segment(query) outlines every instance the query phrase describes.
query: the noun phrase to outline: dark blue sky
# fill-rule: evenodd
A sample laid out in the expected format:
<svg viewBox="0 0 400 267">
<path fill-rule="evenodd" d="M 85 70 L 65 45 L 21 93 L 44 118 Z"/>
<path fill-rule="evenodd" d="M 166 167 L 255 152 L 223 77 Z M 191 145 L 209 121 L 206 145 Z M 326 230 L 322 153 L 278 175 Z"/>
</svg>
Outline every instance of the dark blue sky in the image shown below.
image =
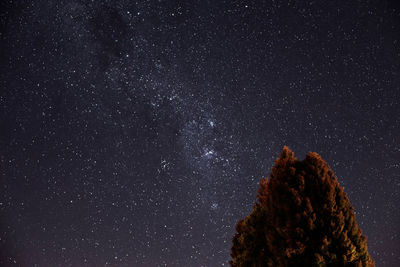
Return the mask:
<svg viewBox="0 0 400 267">
<path fill-rule="evenodd" d="M 369 251 L 378 266 L 400 266 L 400 217 L 398 206 L 400 198 L 400 11 L 393 1 L 259 1 L 5 1 L 1 2 L 0 85 L 0 150 L 1 169 L 0 220 L 0 266 L 227 266 L 235 223 L 251 211 L 259 181 L 269 174 L 274 160 L 287 144 L 301 160 L 309 150 L 317 152 L 327 161 L 344 187 L 356 212 L 357 220 L 368 240 Z"/>
</svg>

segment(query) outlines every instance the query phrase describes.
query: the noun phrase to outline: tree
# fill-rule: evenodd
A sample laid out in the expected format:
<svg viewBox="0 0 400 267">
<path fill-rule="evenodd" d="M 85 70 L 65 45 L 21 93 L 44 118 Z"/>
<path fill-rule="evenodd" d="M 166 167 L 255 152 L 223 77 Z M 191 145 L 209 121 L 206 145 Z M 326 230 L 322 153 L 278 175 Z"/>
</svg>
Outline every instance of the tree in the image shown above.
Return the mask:
<svg viewBox="0 0 400 267">
<path fill-rule="evenodd" d="M 280 156 L 276 161 L 269 179 L 265 178 L 261 180 L 256 202 L 250 215 L 238 222 L 231 252 L 232 259 L 230 263 L 232 267 L 299 266 L 375 266 L 367 250 L 366 240 L 358 226 L 355 220 L 354 210 L 342 188 L 327 164 L 317 153 L 309 152 L 303 161 L 297 160 L 291 150 L 285 146 Z"/>
</svg>

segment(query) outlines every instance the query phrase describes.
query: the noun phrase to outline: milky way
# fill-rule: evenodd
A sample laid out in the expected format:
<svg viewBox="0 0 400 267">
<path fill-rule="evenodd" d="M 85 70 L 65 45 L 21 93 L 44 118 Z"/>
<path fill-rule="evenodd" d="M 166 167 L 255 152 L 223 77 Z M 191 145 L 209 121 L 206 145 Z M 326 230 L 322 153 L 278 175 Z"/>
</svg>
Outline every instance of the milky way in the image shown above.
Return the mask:
<svg viewBox="0 0 400 267">
<path fill-rule="evenodd" d="M 309 150 L 319 153 L 332 167 L 355 209 L 358 223 L 367 237 L 370 253 L 378 266 L 400 266 L 399 215 L 400 187 L 400 89 L 400 12 L 394 1 L 265 1 L 119 1 L 6 1 L 1 4 L 1 33 L 0 148 L 1 170 L 0 221 L 0 266 L 227 266 L 235 224 L 252 210 L 259 181 L 269 175 L 273 162 L 285 144 L 300 158 Z"/>
</svg>

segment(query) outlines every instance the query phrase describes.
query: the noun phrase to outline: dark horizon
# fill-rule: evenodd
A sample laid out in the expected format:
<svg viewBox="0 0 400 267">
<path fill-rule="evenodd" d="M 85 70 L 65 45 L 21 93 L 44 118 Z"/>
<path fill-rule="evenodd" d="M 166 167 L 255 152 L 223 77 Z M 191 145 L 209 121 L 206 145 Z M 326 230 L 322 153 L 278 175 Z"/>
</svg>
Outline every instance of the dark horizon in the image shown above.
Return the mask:
<svg viewBox="0 0 400 267">
<path fill-rule="evenodd" d="M 368 238 L 369 251 L 377 266 L 400 267 L 400 215 L 398 209 L 400 194 L 400 10 L 394 1 L 265 1 L 127 1 L 17 1 L 1 2 L 0 59 L 0 145 L 1 179 L 0 212 L 0 266 L 15 266 L 227 266 L 236 222 L 250 212 L 255 200 L 258 183 L 268 175 L 283 146 L 287 145 L 300 156 L 310 151 L 317 152 L 332 168 L 355 209 L 358 224 Z"/>
</svg>

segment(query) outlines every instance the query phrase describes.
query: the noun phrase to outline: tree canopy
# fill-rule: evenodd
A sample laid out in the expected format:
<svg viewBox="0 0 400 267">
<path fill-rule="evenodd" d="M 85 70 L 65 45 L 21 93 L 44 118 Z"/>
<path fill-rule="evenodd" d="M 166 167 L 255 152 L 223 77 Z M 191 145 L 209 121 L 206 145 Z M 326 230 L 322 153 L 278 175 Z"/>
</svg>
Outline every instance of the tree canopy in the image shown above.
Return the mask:
<svg viewBox="0 0 400 267">
<path fill-rule="evenodd" d="M 346 194 L 332 171 L 327 164 L 317 153 L 309 152 L 303 161 L 297 160 L 292 151 L 286 145 L 276 161 L 269 179 L 265 178 L 261 180 L 257 196 L 257 200 L 251 213 L 237 223 L 231 251 L 232 259 L 230 263 L 232 267 L 291 266 L 375 266 L 367 250 L 366 240 L 356 222 L 353 208 Z"/>
</svg>

